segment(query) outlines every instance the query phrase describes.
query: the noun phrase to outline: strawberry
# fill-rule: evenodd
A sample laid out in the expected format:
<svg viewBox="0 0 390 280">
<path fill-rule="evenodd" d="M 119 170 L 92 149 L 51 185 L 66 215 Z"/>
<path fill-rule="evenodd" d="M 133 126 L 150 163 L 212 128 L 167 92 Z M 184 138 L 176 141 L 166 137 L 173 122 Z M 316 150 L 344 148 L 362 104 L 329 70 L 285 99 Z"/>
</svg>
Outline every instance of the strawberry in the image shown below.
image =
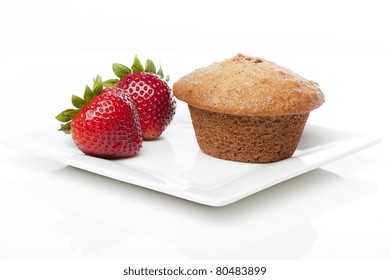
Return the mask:
<svg viewBox="0 0 390 280">
<path fill-rule="evenodd" d="M 144 68 L 139 60 L 136 55 L 131 69 L 122 64 L 114 63 L 113 68 L 114 73 L 119 79 L 114 79 L 104 82 L 104 85 L 115 86 L 127 91 L 133 100 L 140 119 L 142 134 L 144 140 L 153 140 L 158 138 L 170 123 L 174 116 L 176 108 L 176 103 L 171 90 L 167 83 L 169 76 L 164 80 L 164 75 L 161 66 L 157 72 L 154 63 L 148 59 Z"/>
<path fill-rule="evenodd" d="M 142 144 L 142 137 L 138 114 L 131 99 L 128 94 L 121 89 L 112 87 L 103 89 L 103 84 L 99 75 L 94 81 L 94 85 L 92 89 L 87 86 L 84 95 L 84 99 L 73 95 L 72 102 L 76 109 L 67 109 L 56 116 L 57 120 L 65 123 L 59 130 L 72 135 L 72 138 L 77 147 L 84 153 L 88 155 L 104 158 L 124 158 L 136 155 L 141 148 Z"/>
</svg>

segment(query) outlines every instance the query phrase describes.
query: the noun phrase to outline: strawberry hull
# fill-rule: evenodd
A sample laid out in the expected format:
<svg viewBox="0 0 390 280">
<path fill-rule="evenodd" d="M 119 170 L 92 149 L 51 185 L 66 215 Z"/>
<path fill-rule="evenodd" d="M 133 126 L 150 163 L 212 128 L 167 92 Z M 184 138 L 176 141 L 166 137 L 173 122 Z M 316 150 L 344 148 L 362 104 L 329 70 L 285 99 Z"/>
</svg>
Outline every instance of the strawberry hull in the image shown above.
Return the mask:
<svg viewBox="0 0 390 280">
<path fill-rule="evenodd" d="M 125 158 L 135 156 L 142 147 L 142 137 L 138 115 L 133 105 L 124 99 L 120 89 L 112 88 L 107 88 L 89 103 L 81 109 L 79 113 L 73 118 L 71 128 L 72 137 L 77 147 L 84 153 L 93 156 L 112 159 L 113 158 Z"/>
</svg>

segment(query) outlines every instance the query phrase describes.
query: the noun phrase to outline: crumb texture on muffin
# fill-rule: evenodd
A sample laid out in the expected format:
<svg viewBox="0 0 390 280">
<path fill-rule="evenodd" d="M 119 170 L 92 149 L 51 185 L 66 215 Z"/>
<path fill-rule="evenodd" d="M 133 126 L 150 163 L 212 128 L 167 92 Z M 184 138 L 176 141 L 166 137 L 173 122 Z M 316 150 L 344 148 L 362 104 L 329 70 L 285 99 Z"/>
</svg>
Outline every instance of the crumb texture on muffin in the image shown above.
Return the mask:
<svg viewBox="0 0 390 280">
<path fill-rule="evenodd" d="M 195 107 L 221 113 L 249 116 L 270 116 L 308 113 L 324 103 L 324 96 L 316 83 L 305 79 L 292 71 L 264 59 L 239 54 L 230 59 L 214 63 L 207 67 L 198 69 L 184 76 L 173 85 L 174 95 L 179 99 Z"/>
<path fill-rule="evenodd" d="M 245 162 L 267 163 L 282 160 L 292 156 L 297 147 L 310 112 L 323 104 L 324 96 L 316 83 L 305 79 L 292 71 L 264 59 L 239 54 L 230 59 L 214 63 L 207 67 L 198 69 L 184 76 L 173 85 L 174 96 L 188 104 L 197 141 L 200 148 L 204 153 L 222 159 Z"/>
</svg>

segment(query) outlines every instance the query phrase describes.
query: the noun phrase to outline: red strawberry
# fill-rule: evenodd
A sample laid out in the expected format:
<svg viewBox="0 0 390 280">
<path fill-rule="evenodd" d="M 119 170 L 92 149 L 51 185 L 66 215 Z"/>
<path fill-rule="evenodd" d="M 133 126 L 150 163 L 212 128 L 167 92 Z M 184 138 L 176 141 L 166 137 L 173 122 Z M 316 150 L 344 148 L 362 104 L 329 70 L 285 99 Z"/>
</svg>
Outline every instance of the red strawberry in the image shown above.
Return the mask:
<svg viewBox="0 0 390 280">
<path fill-rule="evenodd" d="M 143 138 L 146 140 L 152 140 L 159 137 L 172 120 L 175 113 L 176 103 L 171 90 L 166 81 L 162 79 L 164 76 L 161 67 L 156 74 L 156 67 L 150 59 L 146 61 L 145 70 L 136 55 L 133 65 L 131 69 L 121 64 L 113 64 L 113 70 L 120 80 L 110 80 L 105 82 L 105 84 L 116 85 L 117 87 L 127 91 L 132 98 L 137 109 L 140 120 Z M 168 82 L 169 76 L 166 77 Z"/>
<path fill-rule="evenodd" d="M 72 133 L 72 138 L 79 149 L 86 154 L 93 156 L 105 158 L 124 158 L 136 155 L 142 146 L 142 137 L 138 115 L 133 103 L 128 94 L 118 88 L 107 88 L 103 90 L 101 78 L 98 76 L 95 80 L 93 89 L 92 90 L 87 86 L 83 99 L 75 96 L 72 97 L 72 103 L 79 109 L 68 109 L 59 114 L 56 118 L 63 122 L 68 122 L 59 129 L 67 133 Z"/>
</svg>

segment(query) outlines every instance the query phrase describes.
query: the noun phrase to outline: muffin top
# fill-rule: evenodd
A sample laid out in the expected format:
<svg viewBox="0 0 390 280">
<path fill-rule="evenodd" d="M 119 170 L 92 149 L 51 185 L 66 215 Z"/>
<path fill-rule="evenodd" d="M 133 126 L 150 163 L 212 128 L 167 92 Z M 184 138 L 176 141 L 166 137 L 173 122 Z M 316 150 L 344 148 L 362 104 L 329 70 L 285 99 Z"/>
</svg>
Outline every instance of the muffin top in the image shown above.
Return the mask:
<svg viewBox="0 0 390 280">
<path fill-rule="evenodd" d="M 184 76 L 173 85 L 173 93 L 179 99 L 193 106 L 215 112 L 249 116 L 270 116 L 307 113 L 321 106 L 324 101 L 324 96 L 317 83 L 307 80 L 290 70 L 274 63 L 260 58 L 252 57 L 237 53 L 233 58 L 214 63 L 207 67 L 196 70 Z"/>
</svg>

